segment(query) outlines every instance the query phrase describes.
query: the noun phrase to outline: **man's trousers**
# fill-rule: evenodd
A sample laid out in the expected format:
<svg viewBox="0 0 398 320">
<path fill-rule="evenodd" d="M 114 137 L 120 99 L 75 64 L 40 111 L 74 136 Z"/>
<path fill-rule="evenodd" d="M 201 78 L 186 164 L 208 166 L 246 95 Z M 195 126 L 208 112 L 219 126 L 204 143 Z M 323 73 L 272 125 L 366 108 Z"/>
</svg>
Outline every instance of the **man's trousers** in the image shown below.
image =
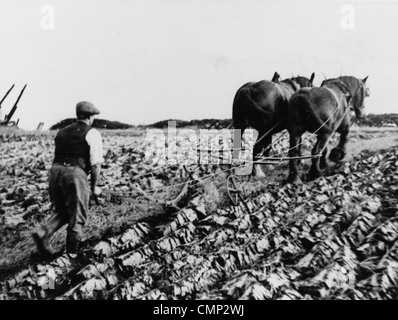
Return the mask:
<svg viewBox="0 0 398 320">
<path fill-rule="evenodd" d="M 68 225 L 67 230 L 66 248 L 67 252 L 74 253 L 77 251 L 77 246 L 81 239 L 83 232 L 83 227 L 87 218 L 90 194 L 87 175 L 84 170 L 77 166 L 72 166 L 57 164 L 53 164 L 50 172 L 49 185 L 50 198 L 54 206 L 55 212 L 50 218 L 44 227 L 45 237 L 48 238 L 61 227 L 66 224 Z"/>
</svg>

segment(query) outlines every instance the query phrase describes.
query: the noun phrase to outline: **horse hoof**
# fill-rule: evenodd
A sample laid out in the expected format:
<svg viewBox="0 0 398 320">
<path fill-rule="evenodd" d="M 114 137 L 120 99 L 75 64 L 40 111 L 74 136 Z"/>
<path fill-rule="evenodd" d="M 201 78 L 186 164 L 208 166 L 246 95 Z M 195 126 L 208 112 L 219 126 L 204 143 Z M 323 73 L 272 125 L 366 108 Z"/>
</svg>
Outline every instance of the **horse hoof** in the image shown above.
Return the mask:
<svg viewBox="0 0 398 320">
<path fill-rule="evenodd" d="M 340 161 L 344 158 L 345 154 L 342 150 L 338 149 L 332 149 L 329 156 L 329 160 L 330 160 L 336 163 Z"/>
<path fill-rule="evenodd" d="M 302 184 L 302 182 L 300 178 L 296 175 L 297 176 L 289 176 L 287 180 L 287 183 L 289 183 L 293 185 L 297 186 L 301 184 Z"/>
<path fill-rule="evenodd" d="M 328 163 L 325 161 L 320 161 L 320 168 L 326 170 L 328 169 Z"/>
<path fill-rule="evenodd" d="M 306 180 L 310 181 L 314 180 L 322 176 L 322 173 L 318 171 L 311 171 L 308 175 L 308 179 Z"/>
</svg>

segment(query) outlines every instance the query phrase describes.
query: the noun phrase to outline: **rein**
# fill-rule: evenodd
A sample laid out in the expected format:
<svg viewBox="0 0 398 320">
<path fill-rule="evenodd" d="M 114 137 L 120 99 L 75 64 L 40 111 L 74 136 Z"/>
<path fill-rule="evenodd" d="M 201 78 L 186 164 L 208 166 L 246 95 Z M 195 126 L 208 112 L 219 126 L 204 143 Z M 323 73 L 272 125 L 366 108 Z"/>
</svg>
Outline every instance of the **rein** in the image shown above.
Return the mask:
<svg viewBox="0 0 398 320">
<path fill-rule="evenodd" d="M 341 124 L 341 123 L 347 114 L 350 109 L 351 108 L 346 108 L 346 109 L 343 114 L 339 121 L 338 125 L 335 128 L 335 130 L 333 130 L 332 134 L 330 134 L 325 144 L 325 145 L 320 152 L 316 157 L 321 157 L 323 153 L 327 147 L 329 142 Z M 337 106 L 336 111 L 338 108 Z M 328 118 L 327 122 L 329 120 Z"/>
<path fill-rule="evenodd" d="M 358 91 L 365 87 L 365 94 L 364 92 L 365 97 L 364 98 L 366 97 L 366 88 L 364 84 L 362 82 L 360 86 L 357 90 L 352 98 L 352 102 L 354 107 L 354 109 L 358 109 L 359 111 L 361 109 L 356 102 L 355 96 L 357 95 Z"/>
<path fill-rule="evenodd" d="M 254 145 L 254 146 L 258 144 L 261 141 L 270 133 L 280 124 L 288 117 L 286 116 L 279 121 L 269 130 L 259 138 L 257 140 Z"/>
<path fill-rule="evenodd" d="M 328 81 L 334 84 L 342 91 L 342 95 L 339 99 L 335 92 L 330 88 L 329 88 L 324 85 L 321 87 L 324 87 L 331 92 L 337 103 L 337 106 L 333 112 L 327 120 L 313 133 L 309 136 L 314 136 L 328 123 L 338 110 L 340 104 L 344 95 L 347 100 L 347 96 L 351 96 L 354 104 L 357 109 L 357 105 L 355 102 L 355 98 L 350 95 L 350 92 L 346 86 L 340 79 L 336 81 Z M 341 118 L 339 119 L 338 124 L 330 135 L 322 149 L 319 154 L 305 157 L 280 157 L 282 158 L 275 157 L 271 157 L 261 158 L 261 160 L 278 160 L 281 162 L 284 160 L 298 159 L 311 158 L 320 158 L 327 147 L 330 140 L 341 124 L 343 120 L 350 110 L 350 103 L 348 103 Z M 287 150 L 288 152 L 293 149 L 303 144 L 305 141 L 301 141 L 295 146 Z M 273 130 L 273 128 L 263 135 L 255 144 L 264 138 L 268 134 Z M 365 86 L 362 82 L 361 85 L 356 91 L 354 96 L 358 93 L 357 92 Z M 291 83 L 289 83 L 291 87 L 295 89 Z M 271 145 L 268 148 L 272 147 L 275 142 Z M 257 163 L 254 160 L 253 163 Z M 279 123 L 278 124 L 273 127 L 276 127 Z M 278 139 L 284 134 L 282 134 Z M 288 79 L 292 82 L 292 80 Z"/>
<path fill-rule="evenodd" d="M 327 87 L 328 86 L 324 86 L 324 88 L 328 90 L 333 96 L 334 97 L 337 104 L 337 108 L 336 108 L 337 110 L 341 102 L 342 98 L 339 99 L 336 94 L 332 89 Z M 347 94 L 343 93 L 346 97 L 347 99 Z M 348 108 L 349 104 L 347 101 L 347 106 Z"/>
<path fill-rule="evenodd" d="M 300 85 L 293 80 L 289 79 L 286 79 L 282 81 L 284 82 L 275 83 L 276 86 L 282 96 L 284 95 L 281 89 L 278 85 L 278 84 L 283 85 L 286 89 L 290 91 L 288 87 L 289 85 L 293 90 L 292 94 L 293 93 L 300 89 Z M 254 145 L 254 146 L 258 144 L 261 141 L 269 134 L 279 125 L 288 117 L 286 116 L 280 120 L 269 130 L 265 133 L 259 138 L 257 140 Z"/>
<path fill-rule="evenodd" d="M 327 120 L 324 124 L 326 124 L 332 117 L 336 112 L 338 109 L 342 99 L 344 95 L 345 96 L 347 100 L 347 96 L 352 96 L 349 93 L 348 89 L 345 85 L 345 84 L 340 81 L 332 81 L 330 82 L 334 84 L 341 90 L 342 90 L 343 94 L 339 100 L 335 92 L 330 88 L 324 85 L 323 87 L 332 93 L 332 94 L 336 100 L 337 104 L 336 108 L 332 114 Z M 315 157 L 321 157 L 327 147 L 329 142 L 336 131 L 337 131 L 345 117 L 351 109 L 349 103 L 347 103 L 347 105 L 335 128 L 331 134 L 329 136 L 324 146 L 318 155 L 313 156 Z"/>
</svg>

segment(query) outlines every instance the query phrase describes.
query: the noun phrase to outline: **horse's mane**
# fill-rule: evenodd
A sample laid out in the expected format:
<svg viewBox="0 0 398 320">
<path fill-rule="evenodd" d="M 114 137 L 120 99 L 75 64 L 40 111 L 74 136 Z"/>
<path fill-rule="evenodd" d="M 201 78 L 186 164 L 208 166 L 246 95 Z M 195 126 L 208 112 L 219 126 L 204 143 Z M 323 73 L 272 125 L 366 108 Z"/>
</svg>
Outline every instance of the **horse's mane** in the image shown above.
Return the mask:
<svg viewBox="0 0 398 320">
<path fill-rule="evenodd" d="M 291 79 L 284 79 L 284 80 L 279 83 L 281 83 L 289 85 L 293 90 L 294 91 L 298 90 L 300 86 L 293 80 Z"/>
<path fill-rule="evenodd" d="M 328 84 L 332 84 L 339 88 L 345 95 L 350 96 L 351 96 L 351 92 L 342 80 L 338 78 L 334 79 L 328 79 L 323 81 L 322 86 L 324 86 Z"/>
</svg>

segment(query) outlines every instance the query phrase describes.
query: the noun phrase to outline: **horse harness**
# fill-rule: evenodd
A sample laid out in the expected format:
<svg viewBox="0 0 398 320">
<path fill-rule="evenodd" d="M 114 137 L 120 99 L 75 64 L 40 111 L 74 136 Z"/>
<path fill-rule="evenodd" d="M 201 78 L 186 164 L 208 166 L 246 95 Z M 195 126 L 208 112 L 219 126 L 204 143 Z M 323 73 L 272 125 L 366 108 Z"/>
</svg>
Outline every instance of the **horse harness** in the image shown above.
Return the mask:
<svg viewBox="0 0 398 320">
<path fill-rule="evenodd" d="M 350 106 L 350 104 L 347 100 L 348 96 L 349 97 L 353 98 L 350 93 L 348 89 L 344 83 L 342 81 L 338 80 L 334 80 L 327 83 L 322 87 L 326 89 L 333 95 L 333 96 L 337 104 L 337 108 L 338 108 L 341 102 L 342 97 L 339 99 L 335 91 L 328 87 L 327 86 L 328 83 L 330 83 L 336 86 L 342 93 L 342 95 L 346 97 L 347 104 L 346 108 Z M 345 108 L 344 113 L 346 110 Z"/>
<path fill-rule="evenodd" d="M 355 93 L 356 94 L 352 97 L 354 108 L 360 109 L 360 108 L 356 102 L 355 95 L 356 97 L 357 92 L 363 88 L 364 88 L 364 96 L 363 98 L 367 97 L 368 95 L 369 97 L 369 91 L 367 87 L 366 87 L 364 83 L 361 83 L 361 84 Z"/>
<path fill-rule="evenodd" d="M 341 102 L 342 97 L 339 99 L 337 95 L 332 89 L 325 86 L 324 88 L 328 90 L 331 93 L 335 100 L 337 104 L 336 110 L 338 108 Z M 348 107 L 348 104 L 347 105 Z"/>
<path fill-rule="evenodd" d="M 355 97 L 360 90 L 365 87 L 364 96 L 369 96 L 369 93 L 368 88 L 366 88 L 364 83 L 361 83 L 359 87 L 352 96 L 351 94 L 347 87 L 341 80 L 337 79 L 333 79 L 333 80 L 328 81 L 323 87 L 327 88 L 330 92 L 335 93 L 329 88 L 325 86 L 327 83 L 331 83 L 337 86 L 343 93 L 346 97 L 350 96 L 351 97 L 352 105 L 353 108 L 360 109 L 357 102 Z M 337 102 L 338 100 L 336 95 L 334 93 L 334 97 L 335 97 Z"/>
<path fill-rule="evenodd" d="M 280 86 L 281 86 L 292 94 L 293 94 L 299 89 L 299 85 L 294 81 L 290 79 L 287 79 L 282 82 L 275 83 L 277 88 L 281 95 L 281 96 L 285 96 L 285 94 L 282 90 Z"/>
</svg>

